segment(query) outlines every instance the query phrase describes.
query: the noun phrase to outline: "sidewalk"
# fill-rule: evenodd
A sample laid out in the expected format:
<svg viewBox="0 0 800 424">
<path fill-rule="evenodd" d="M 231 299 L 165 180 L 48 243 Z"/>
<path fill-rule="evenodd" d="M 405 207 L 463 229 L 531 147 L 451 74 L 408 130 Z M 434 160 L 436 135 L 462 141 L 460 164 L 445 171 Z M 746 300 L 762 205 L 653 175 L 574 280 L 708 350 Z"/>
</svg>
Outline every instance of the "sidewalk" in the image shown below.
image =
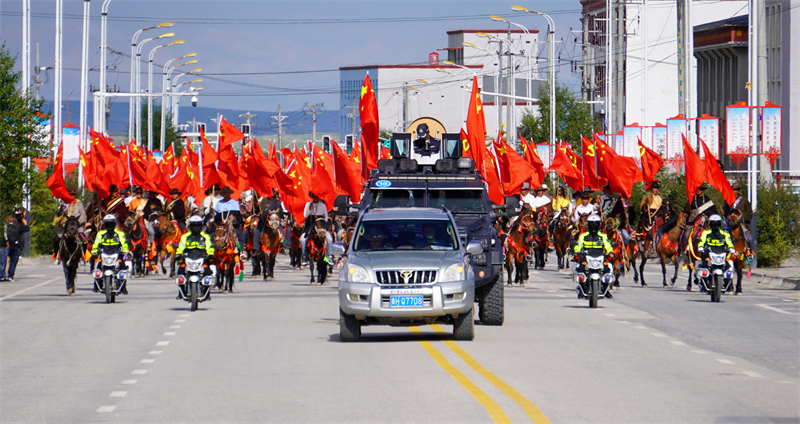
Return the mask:
<svg viewBox="0 0 800 424">
<path fill-rule="evenodd" d="M 750 280 L 754 280 L 759 284 L 766 284 L 781 287 L 792 290 L 800 290 L 800 261 L 796 258 L 792 258 L 783 263 L 780 268 L 753 268 Z"/>
</svg>

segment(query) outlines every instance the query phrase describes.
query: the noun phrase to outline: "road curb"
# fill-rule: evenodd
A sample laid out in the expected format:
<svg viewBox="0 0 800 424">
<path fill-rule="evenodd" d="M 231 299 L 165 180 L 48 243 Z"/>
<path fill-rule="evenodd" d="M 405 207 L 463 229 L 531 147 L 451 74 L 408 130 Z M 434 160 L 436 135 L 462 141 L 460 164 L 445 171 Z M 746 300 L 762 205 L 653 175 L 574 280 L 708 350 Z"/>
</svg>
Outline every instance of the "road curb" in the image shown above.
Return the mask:
<svg viewBox="0 0 800 424">
<path fill-rule="evenodd" d="M 33 266 L 45 266 L 49 265 L 53 266 L 54 262 L 55 261 L 48 256 L 38 256 L 36 257 L 20 257 L 19 259 L 18 266 L 26 266 L 24 267 Z"/>
<path fill-rule="evenodd" d="M 751 272 L 751 279 L 756 280 L 758 284 L 765 284 L 780 287 L 791 290 L 800 290 L 800 279 L 796 278 L 790 278 L 756 272 Z"/>
</svg>

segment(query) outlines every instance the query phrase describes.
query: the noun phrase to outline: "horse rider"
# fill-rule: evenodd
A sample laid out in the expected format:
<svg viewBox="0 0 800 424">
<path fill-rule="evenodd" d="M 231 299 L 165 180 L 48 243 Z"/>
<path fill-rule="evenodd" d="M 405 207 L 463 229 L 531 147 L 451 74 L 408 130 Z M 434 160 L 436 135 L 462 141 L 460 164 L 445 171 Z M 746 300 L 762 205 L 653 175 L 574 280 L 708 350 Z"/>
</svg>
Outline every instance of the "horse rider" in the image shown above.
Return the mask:
<svg viewBox="0 0 800 424">
<path fill-rule="evenodd" d="M 577 227 L 581 217 L 588 215 L 596 214 L 597 209 L 597 205 L 591 202 L 591 195 L 592 191 L 590 187 L 586 186 L 580 194 L 581 203 L 576 206 L 573 212 L 572 218 L 573 224 Z"/>
<path fill-rule="evenodd" d="M 135 212 L 137 217 L 144 217 L 144 210 L 149 200 L 143 197 L 143 189 L 140 187 L 136 187 L 133 189 L 134 195 L 128 206 L 129 210 Z"/>
<path fill-rule="evenodd" d="M 535 196 L 531 194 L 530 189 L 530 184 L 527 182 L 523 182 L 522 186 L 520 190 L 520 207 L 524 204 L 532 205 L 531 206 L 533 209 L 533 204 L 535 200 Z"/>
<path fill-rule="evenodd" d="M 53 240 L 53 260 L 58 256 L 60 240 L 64 235 L 66 222 L 71 218 L 78 219 L 79 229 L 83 235 L 82 231 L 87 221 L 87 215 L 83 203 L 76 196 L 77 190 L 73 187 L 67 187 L 67 193 L 76 199 L 71 203 L 62 202 L 57 208 L 53 223 L 56 227 L 56 235 Z"/>
<path fill-rule="evenodd" d="M 110 195 L 101 202 L 101 211 L 106 215 L 110 214 L 115 216 L 118 227 L 121 230 L 122 224 L 127 217 L 128 209 L 124 201 L 124 198 L 120 196 L 120 192 L 117 186 L 112 184 L 109 188 Z"/>
<path fill-rule="evenodd" d="M 235 232 L 238 244 L 238 249 L 242 260 L 247 260 L 248 256 L 246 250 L 246 241 L 242 229 L 243 219 L 240 207 L 239 202 L 231 198 L 233 191 L 229 186 L 224 186 L 220 193 L 222 199 L 213 204 L 213 208 L 215 212 L 214 221 L 217 226 L 224 225 L 231 223 Z"/>
<path fill-rule="evenodd" d="M 180 198 L 181 192 L 177 188 L 173 188 L 170 192 L 171 198 L 170 202 L 166 205 L 166 211 L 170 220 L 176 221 L 182 232 L 186 232 L 186 207 L 184 201 Z"/>
<path fill-rule="evenodd" d="M 659 228 L 656 226 L 656 218 L 665 213 L 666 208 L 663 204 L 662 197 L 658 194 L 661 187 L 659 180 L 653 180 L 650 187 L 650 192 L 643 197 L 640 206 L 641 210 L 638 233 L 645 235 L 645 241 L 652 241 Z"/>
<path fill-rule="evenodd" d="M 716 207 L 710 197 L 705 194 L 705 190 L 709 188 L 708 183 L 704 182 L 697 190 L 695 194 L 685 208 L 685 213 L 689 214 L 689 218 L 688 222 L 694 223 L 701 216 L 708 218 L 717 213 Z"/>
<path fill-rule="evenodd" d="M 121 250 L 120 257 L 130 252 L 126 234 L 118 228 L 117 218 L 112 214 L 107 214 L 102 221 L 103 229 L 99 231 L 93 244 L 91 251 L 92 255 L 97 255 L 100 246 L 120 246 Z M 125 270 L 131 268 L 130 261 L 124 261 Z M 128 295 L 127 284 L 122 289 L 122 294 Z M 96 286 L 93 289 L 94 292 L 99 292 Z"/>
<path fill-rule="evenodd" d="M 585 273 L 585 267 L 584 262 L 580 260 L 580 256 L 583 251 L 587 249 L 601 249 L 607 258 L 613 255 L 613 249 L 607 238 L 606 234 L 600 231 L 601 219 L 595 212 L 588 217 L 586 231 L 579 236 L 574 249 L 575 256 L 574 260 L 577 262 L 576 273 Z M 607 261 L 604 261 L 604 269 L 603 273 L 607 274 L 611 273 L 611 268 Z M 580 288 L 577 286 L 578 296 L 579 299 L 583 298 Z M 610 291 L 604 297 L 612 298 Z"/>
<path fill-rule="evenodd" d="M 159 215 L 163 209 L 163 204 L 159 198 L 157 193 L 153 191 L 147 191 L 147 201 L 143 210 L 143 215 L 150 220 L 152 215 L 154 214 Z"/>
<path fill-rule="evenodd" d="M 752 210 L 751 205 L 747 198 L 740 193 L 741 189 L 739 182 L 735 181 L 731 186 L 735 196 L 734 202 L 730 205 L 726 203 L 723 206 L 723 210 L 727 224 L 727 229 L 730 229 L 731 223 L 731 214 L 735 211 L 739 211 L 741 215 L 742 227 L 746 240 L 748 251 L 747 255 L 750 255 L 752 251 L 752 235 L 749 230 L 752 214 Z"/>
<path fill-rule="evenodd" d="M 205 265 L 204 270 L 204 276 L 212 275 L 216 273 L 215 256 L 215 250 L 209 234 L 203 231 L 204 224 L 204 220 L 200 215 L 195 215 L 188 219 L 188 231 L 182 235 L 175 253 L 176 257 L 176 262 L 179 266 L 177 272 L 178 276 L 185 275 L 185 267 L 183 261 L 184 251 L 189 250 L 198 249 L 204 251 L 206 255 Z M 180 293 L 176 299 L 181 300 Z"/>
<path fill-rule="evenodd" d="M 326 204 L 313 192 L 308 192 L 311 199 L 305 206 L 304 211 L 304 226 L 303 233 L 300 237 L 300 243 L 302 250 L 302 256 L 304 263 L 308 260 L 306 247 L 308 236 L 314 227 L 316 220 L 321 218 L 328 222 L 328 213 Z M 325 236 L 328 238 L 328 246 L 332 245 L 332 239 L 328 231 Z"/>
<path fill-rule="evenodd" d="M 614 218 L 621 235 L 623 244 L 627 245 L 630 239 L 630 234 L 626 228 L 628 222 L 627 219 L 625 207 L 620 195 L 612 192 L 609 182 L 603 186 L 603 194 L 599 197 L 600 203 L 600 210 L 601 216 L 604 221 L 609 218 Z"/>
<path fill-rule="evenodd" d="M 126 206 L 127 208 L 133 199 L 132 192 L 129 188 L 125 187 L 124 187 L 119 190 L 120 194 L 120 195 L 124 200 Z"/>
<path fill-rule="evenodd" d="M 705 246 L 721 246 L 727 248 L 731 255 L 736 255 L 737 251 L 735 250 L 729 233 L 722 229 L 722 219 L 718 214 L 713 214 L 709 219 L 709 228 L 702 232 L 698 246 L 698 251 L 702 253 L 705 262 L 707 255 L 705 251 Z M 735 295 L 742 295 L 741 281 L 739 281 L 736 288 Z M 733 270 L 733 265 L 732 260 L 728 260 L 728 269 Z M 691 281 L 686 289 L 691 292 Z"/>
<path fill-rule="evenodd" d="M 222 196 L 219 195 L 219 187 L 216 183 L 211 186 L 205 192 L 206 196 L 204 200 L 202 201 L 200 210 L 201 214 L 209 220 L 213 219 L 213 206 L 217 201 L 222 200 Z"/>
</svg>

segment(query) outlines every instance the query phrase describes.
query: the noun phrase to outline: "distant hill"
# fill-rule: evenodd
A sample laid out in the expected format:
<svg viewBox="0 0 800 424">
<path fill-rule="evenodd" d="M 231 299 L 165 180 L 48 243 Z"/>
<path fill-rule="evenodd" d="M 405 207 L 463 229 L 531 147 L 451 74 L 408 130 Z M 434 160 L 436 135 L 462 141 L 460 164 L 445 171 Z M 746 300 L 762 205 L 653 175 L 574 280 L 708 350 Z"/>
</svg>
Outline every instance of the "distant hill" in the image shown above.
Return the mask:
<svg viewBox="0 0 800 424">
<path fill-rule="evenodd" d="M 270 117 L 277 116 L 277 112 L 273 111 L 239 110 L 184 106 L 179 109 L 179 120 L 181 124 L 194 119 L 200 122 L 205 122 L 210 129 L 214 124 L 211 118 L 216 118 L 219 112 L 225 119 L 237 126 L 245 121 L 238 116 L 249 112 L 258 116 L 251 121 L 255 125 L 253 129 L 254 135 L 261 136 L 277 135 L 278 131 L 277 120 Z M 283 120 L 284 134 L 289 136 L 307 134 L 312 133 L 311 115 L 300 110 L 291 112 L 282 111 L 282 115 L 289 116 Z M 126 99 L 114 101 L 111 105 L 111 115 L 109 119 L 109 132 L 111 136 L 127 136 L 128 120 L 128 103 Z M 339 139 L 340 122 L 339 110 L 321 110 L 317 117 L 317 135 L 327 134 Z M 79 125 L 79 101 L 70 101 L 62 110 L 62 120 L 75 125 Z M 93 105 L 88 103 L 87 118 L 90 126 L 92 125 Z M 51 112 L 53 105 L 52 101 L 47 101 L 43 107 L 43 113 Z"/>
</svg>

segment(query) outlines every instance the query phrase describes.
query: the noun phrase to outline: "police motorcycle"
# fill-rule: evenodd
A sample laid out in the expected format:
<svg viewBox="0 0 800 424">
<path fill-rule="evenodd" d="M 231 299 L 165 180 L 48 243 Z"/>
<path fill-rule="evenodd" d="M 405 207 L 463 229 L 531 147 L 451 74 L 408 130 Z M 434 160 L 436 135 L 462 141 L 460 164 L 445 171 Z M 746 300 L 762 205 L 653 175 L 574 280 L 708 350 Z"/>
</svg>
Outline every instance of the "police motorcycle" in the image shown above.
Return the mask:
<svg viewBox="0 0 800 424">
<path fill-rule="evenodd" d="M 203 222 L 202 218 L 194 215 L 189 221 L 187 226 L 189 230 L 182 238 L 177 253 L 180 259 L 180 264 L 176 280 L 179 290 L 177 299 L 190 302 L 192 311 L 196 311 L 199 303 L 210 300 L 211 286 L 215 280 L 216 272 L 216 266 L 210 260 L 206 248 L 212 244 L 206 233 L 201 233 Z M 195 237 L 204 239 L 200 246 L 196 242 Z"/>
<path fill-rule="evenodd" d="M 116 217 L 109 214 L 104 217 L 103 224 L 105 231 L 98 234 L 98 238 L 95 244 L 98 245 L 97 260 L 100 265 L 93 271 L 94 283 L 93 291 L 104 293 L 106 298 L 106 303 L 114 303 L 116 298 L 120 293 L 127 294 L 126 282 L 127 283 L 128 270 L 132 269 L 132 265 L 130 253 L 125 253 L 122 244 L 108 245 L 101 244 L 101 241 L 107 232 L 116 232 Z M 121 235 L 120 243 L 127 243 L 123 235 Z"/>
<path fill-rule="evenodd" d="M 733 288 L 733 266 L 729 255 L 736 252 L 731 252 L 729 248 L 723 244 L 713 244 L 709 243 L 701 248 L 703 255 L 703 259 L 698 267 L 701 287 L 706 292 L 710 294 L 711 301 L 716 303 L 720 302 L 722 293 Z M 716 226 L 718 230 L 721 225 L 721 219 L 717 214 L 710 218 L 710 225 Z"/>
<path fill-rule="evenodd" d="M 614 280 L 614 276 L 607 260 L 603 247 L 593 247 L 589 246 L 582 249 L 573 259 L 576 263 L 576 267 L 573 271 L 573 279 L 578 285 L 576 289 L 579 299 L 583 299 L 588 298 L 590 308 L 597 308 L 599 298 L 611 298 L 612 296 L 609 291 Z M 599 235 L 600 219 L 597 215 L 593 215 L 588 218 L 587 225 L 589 231 Z"/>
</svg>

